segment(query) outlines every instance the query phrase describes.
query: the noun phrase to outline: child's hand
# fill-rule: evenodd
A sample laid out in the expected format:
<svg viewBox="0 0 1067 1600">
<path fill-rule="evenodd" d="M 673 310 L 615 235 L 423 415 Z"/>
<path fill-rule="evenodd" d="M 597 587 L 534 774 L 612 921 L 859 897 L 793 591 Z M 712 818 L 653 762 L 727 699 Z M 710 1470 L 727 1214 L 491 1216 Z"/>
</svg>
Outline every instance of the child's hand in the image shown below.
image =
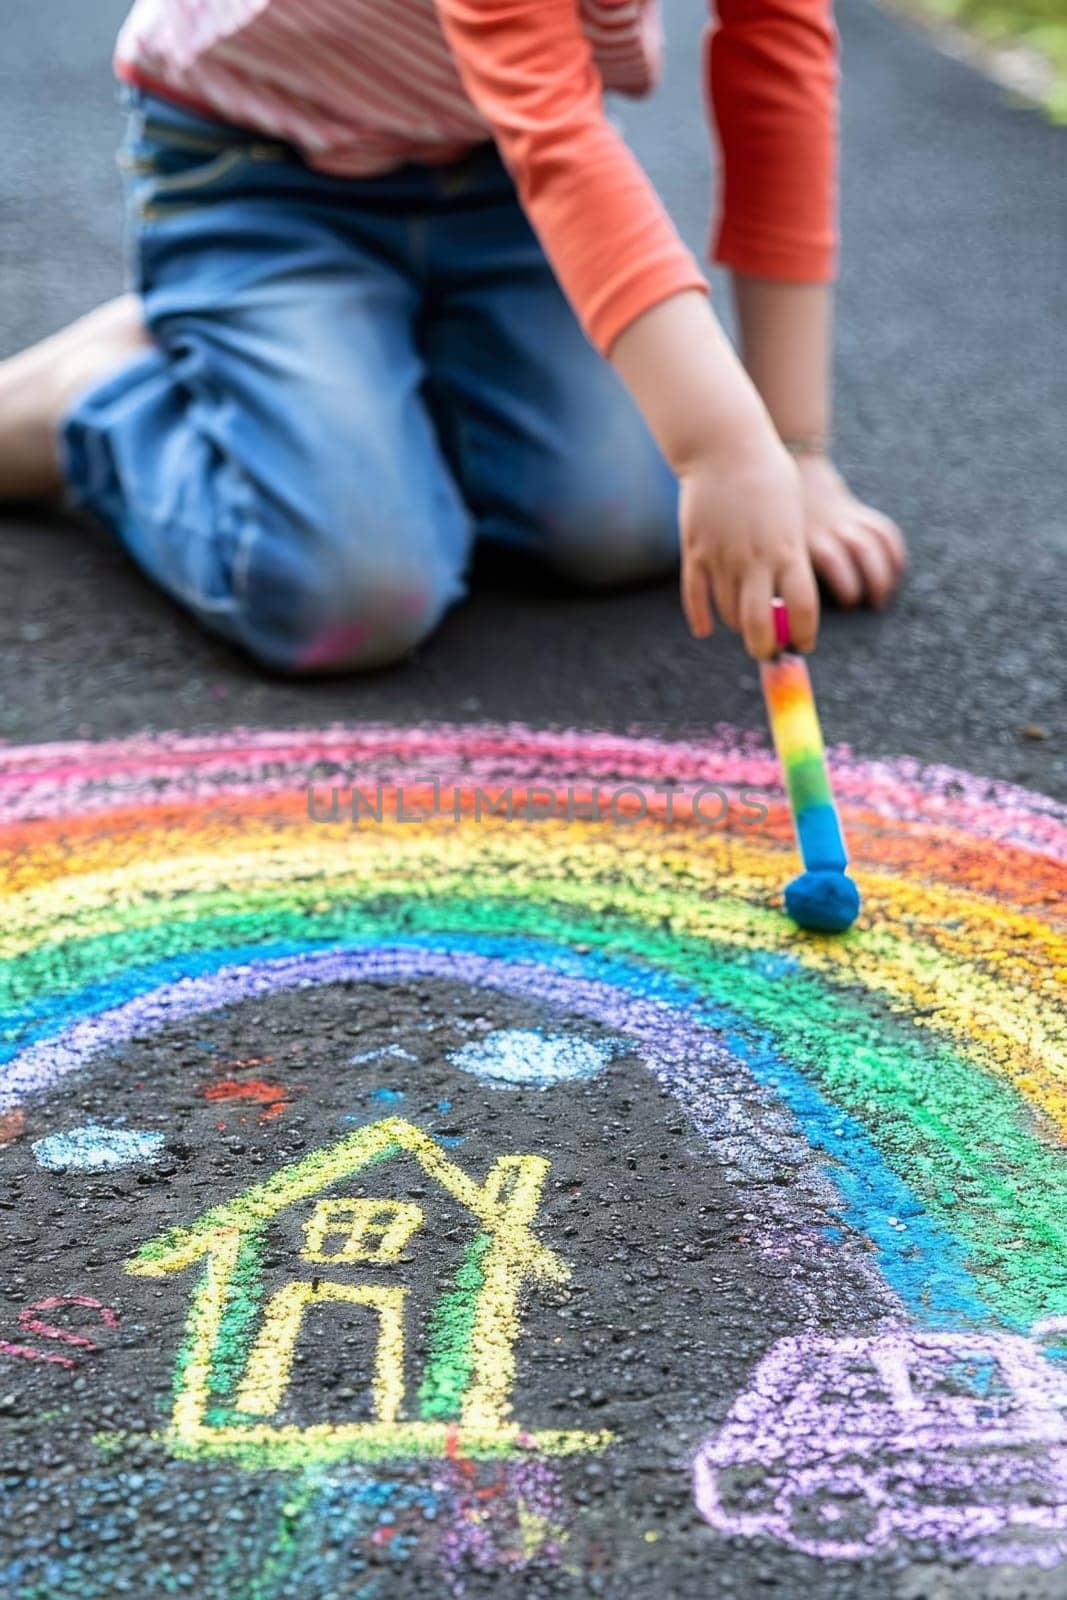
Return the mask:
<svg viewBox="0 0 1067 1600">
<path fill-rule="evenodd" d="M 902 533 L 890 519 L 857 499 L 826 456 L 813 455 L 798 457 L 807 546 L 815 570 L 840 604 L 849 607 L 865 601 L 879 609 L 885 605 L 898 585 L 907 561 Z"/>
<path fill-rule="evenodd" d="M 703 639 L 713 631 L 712 605 L 725 625 L 741 632 L 748 653 L 757 658 L 770 657 L 776 650 L 771 605 L 773 596 L 781 596 L 788 608 L 792 641 L 801 651 L 813 648 L 818 626 L 818 593 L 805 541 L 805 507 L 797 465 L 768 429 L 764 438 L 761 430 L 741 447 L 711 454 L 679 472 L 683 610 L 694 635 Z"/>
</svg>

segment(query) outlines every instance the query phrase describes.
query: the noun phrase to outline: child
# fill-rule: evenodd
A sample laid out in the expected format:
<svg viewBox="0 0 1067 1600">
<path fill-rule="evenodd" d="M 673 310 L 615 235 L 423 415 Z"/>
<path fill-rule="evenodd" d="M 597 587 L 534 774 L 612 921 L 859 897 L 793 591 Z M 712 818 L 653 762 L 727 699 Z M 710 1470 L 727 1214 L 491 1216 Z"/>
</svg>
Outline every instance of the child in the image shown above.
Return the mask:
<svg viewBox="0 0 1067 1600">
<path fill-rule="evenodd" d="M 800 648 L 815 643 L 818 573 L 841 602 L 885 603 L 903 570 L 903 543 L 892 522 L 854 499 L 828 459 L 828 355 L 833 248 L 836 40 L 828 0 L 721 0 L 705 60 L 722 156 L 722 212 L 714 256 L 733 270 L 745 366 L 736 358 L 709 305 L 703 277 L 602 106 L 603 87 L 639 94 L 651 87 L 657 47 L 655 0 L 138 0 L 120 36 L 115 63 L 131 99 L 125 151 L 136 290 L 0 367 L 0 498 L 46 497 L 63 489 L 110 526 L 146 573 L 208 626 L 272 667 L 297 672 L 371 667 L 395 660 L 426 636 L 460 593 L 473 536 L 529 547 L 576 581 L 601 586 L 647 579 L 677 565 L 680 521 L 683 607 L 693 633 L 708 635 L 716 612 L 757 657 L 772 652 L 770 597 L 784 596 Z"/>
</svg>

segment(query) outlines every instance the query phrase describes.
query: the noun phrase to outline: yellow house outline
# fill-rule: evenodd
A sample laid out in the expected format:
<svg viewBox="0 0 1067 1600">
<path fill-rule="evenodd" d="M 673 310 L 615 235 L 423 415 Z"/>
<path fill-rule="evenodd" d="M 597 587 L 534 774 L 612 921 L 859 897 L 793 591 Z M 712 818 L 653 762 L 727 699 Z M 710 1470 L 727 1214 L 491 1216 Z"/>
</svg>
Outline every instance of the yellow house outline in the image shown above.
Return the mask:
<svg viewBox="0 0 1067 1600">
<path fill-rule="evenodd" d="M 611 1434 L 576 1430 L 525 1431 L 510 1415 L 522 1294 L 528 1283 L 562 1286 L 570 1279 L 569 1267 L 531 1232 L 550 1164 L 543 1156 L 512 1154 L 498 1158 L 481 1185 L 448 1158 L 430 1136 L 408 1121 L 391 1117 L 355 1130 L 352 1134 L 285 1167 L 229 1202 L 213 1208 L 190 1227 L 174 1229 L 147 1242 L 125 1265 L 134 1276 L 162 1277 L 204 1260 L 204 1272 L 194 1292 L 175 1381 L 175 1398 L 165 1441 L 173 1453 L 186 1457 L 223 1456 L 251 1467 L 292 1467 L 318 1462 L 430 1457 L 461 1451 L 468 1456 L 498 1456 L 531 1449 L 554 1455 L 601 1449 Z M 426 1174 L 471 1214 L 486 1237 L 469 1341 L 470 1371 L 455 1421 L 406 1421 L 398 1416 L 403 1388 L 403 1288 L 354 1288 L 296 1279 L 272 1296 L 259 1337 L 246 1357 L 238 1408 L 268 1415 L 277 1410 L 286 1389 L 297 1332 L 307 1307 L 329 1300 L 346 1300 L 369 1306 L 378 1316 L 374 1420 L 298 1425 L 251 1421 L 221 1425 L 210 1420 L 212 1372 L 244 1240 L 284 1209 L 360 1172 L 369 1164 L 407 1152 Z"/>
</svg>

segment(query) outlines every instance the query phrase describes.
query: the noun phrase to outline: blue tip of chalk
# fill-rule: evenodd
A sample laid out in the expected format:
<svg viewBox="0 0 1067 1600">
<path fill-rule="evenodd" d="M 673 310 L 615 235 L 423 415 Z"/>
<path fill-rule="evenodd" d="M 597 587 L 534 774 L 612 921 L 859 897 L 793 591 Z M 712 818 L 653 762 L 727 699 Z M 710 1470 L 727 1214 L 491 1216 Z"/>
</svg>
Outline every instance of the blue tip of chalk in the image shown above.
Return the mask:
<svg viewBox="0 0 1067 1600">
<path fill-rule="evenodd" d="M 800 926 L 807 929 L 828 932 L 843 932 L 853 924 L 860 911 L 860 895 L 855 883 L 841 871 L 811 870 L 804 872 L 787 885 L 785 892 L 785 905 L 790 917 Z"/>
</svg>

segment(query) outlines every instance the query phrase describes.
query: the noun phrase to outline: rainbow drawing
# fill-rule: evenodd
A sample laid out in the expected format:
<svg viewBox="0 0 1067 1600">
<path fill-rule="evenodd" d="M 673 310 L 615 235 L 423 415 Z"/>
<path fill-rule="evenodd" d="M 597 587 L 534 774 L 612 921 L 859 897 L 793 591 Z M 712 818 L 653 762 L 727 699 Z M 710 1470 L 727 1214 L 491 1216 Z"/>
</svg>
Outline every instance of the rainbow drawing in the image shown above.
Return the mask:
<svg viewBox="0 0 1067 1600">
<path fill-rule="evenodd" d="M 792 819 L 773 755 L 741 733 L 692 742 L 509 726 L 365 727 L 146 737 L 4 749 L 0 773 L 0 842 L 8 891 L 0 933 L 0 1116 L 13 1139 L 50 1093 L 98 1057 L 176 1020 L 214 1013 L 242 998 L 362 979 L 400 984 L 428 975 L 545 1001 L 631 1042 L 719 1163 L 742 1183 L 798 1162 L 817 1173 L 821 1203 L 868 1245 L 873 1289 L 889 1325 L 1012 1340 L 1067 1312 L 1067 1059 L 1061 985 L 1066 962 L 1067 813 L 1057 803 L 1014 786 L 907 759 L 870 761 L 831 751 L 830 767 L 865 911 L 850 932 L 836 939 L 797 930 L 776 907 L 793 848 Z M 796 813 L 830 803 L 815 761 L 785 761 Z M 770 1254 L 795 1238 L 785 1189 L 758 1222 Z M 518 1034 L 501 1044 L 484 1093 L 507 1097 Z M 256 1404 L 274 1403 L 265 1374 Z"/>
</svg>

